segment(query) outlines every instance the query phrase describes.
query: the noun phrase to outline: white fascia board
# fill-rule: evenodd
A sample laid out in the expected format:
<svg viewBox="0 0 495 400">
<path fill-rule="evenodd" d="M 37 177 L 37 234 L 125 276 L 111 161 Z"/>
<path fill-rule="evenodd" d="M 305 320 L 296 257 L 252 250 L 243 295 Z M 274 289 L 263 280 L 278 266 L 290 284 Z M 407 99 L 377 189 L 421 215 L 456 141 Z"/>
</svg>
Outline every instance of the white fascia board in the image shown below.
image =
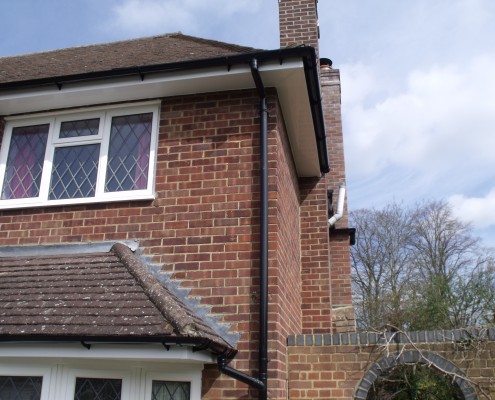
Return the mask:
<svg viewBox="0 0 495 400">
<path fill-rule="evenodd" d="M 146 344 L 91 344 L 90 349 L 88 349 L 81 344 L 73 343 L 0 343 L 0 361 L 4 358 L 14 358 L 18 359 L 27 358 L 79 359 L 94 360 L 112 360 L 116 361 L 123 360 L 158 361 L 164 361 L 171 362 L 208 364 L 217 362 L 215 358 L 211 353 L 205 351 L 195 351 L 190 347 L 171 346 L 168 351 L 163 345 L 154 343 Z"/>
<path fill-rule="evenodd" d="M 269 70 L 262 72 L 262 78 L 265 86 L 272 86 L 277 88 L 278 97 L 281 106 L 294 160 L 299 177 L 313 177 L 321 175 L 316 139 L 312 115 L 304 71 L 302 67 L 299 68 L 287 68 L 282 71 L 273 70 Z"/>
<path fill-rule="evenodd" d="M 254 86 L 250 80 L 249 68 L 239 68 L 232 68 L 229 73 L 225 68 L 196 71 L 174 72 L 163 74 L 149 74 L 142 80 L 139 75 L 101 80 L 63 84 L 60 89 L 54 86 L 31 89 L 23 89 L 0 92 L 0 115 L 7 115 L 65 108 L 80 107 L 166 97 L 170 96 L 191 94 L 212 91 L 231 90 L 235 88 L 241 89 Z"/>
<path fill-rule="evenodd" d="M 255 87 L 249 65 L 238 64 L 227 68 L 227 66 L 203 69 L 146 74 L 143 79 L 138 75 L 120 78 L 113 78 L 83 82 L 62 84 L 61 89 L 56 86 L 31 89 L 20 89 L 0 92 L 0 115 L 4 116 L 18 114 L 113 103 L 153 99 L 174 96 L 235 90 L 250 89 Z M 320 170 L 314 128 L 302 59 L 296 58 L 275 62 L 264 62 L 258 67 L 265 87 L 273 87 L 277 89 L 296 166 L 299 176 L 320 176 Z"/>
</svg>

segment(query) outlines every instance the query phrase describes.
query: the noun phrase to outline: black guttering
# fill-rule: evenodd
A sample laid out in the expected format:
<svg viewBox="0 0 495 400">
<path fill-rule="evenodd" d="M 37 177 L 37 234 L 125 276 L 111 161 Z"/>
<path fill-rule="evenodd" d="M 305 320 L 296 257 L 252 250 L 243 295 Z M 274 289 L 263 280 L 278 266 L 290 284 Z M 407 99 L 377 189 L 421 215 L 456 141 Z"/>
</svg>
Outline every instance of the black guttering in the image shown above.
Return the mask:
<svg viewBox="0 0 495 400">
<path fill-rule="evenodd" d="M 139 76 L 143 81 L 148 74 L 185 71 L 190 70 L 225 66 L 228 70 L 234 65 L 242 64 L 250 65 L 252 58 L 257 59 L 258 64 L 269 61 L 276 61 L 283 64 L 284 59 L 293 58 L 301 58 L 303 63 L 315 134 L 321 173 L 326 173 L 330 171 L 326 143 L 326 139 L 319 81 L 318 63 L 315 49 L 308 46 L 300 46 L 298 47 L 248 53 L 230 56 L 152 65 L 139 66 L 78 74 L 11 82 L 0 83 L 0 91 L 26 89 L 40 87 L 54 86 L 61 90 L 65 84 L 124 77 Z"/>
</svg>

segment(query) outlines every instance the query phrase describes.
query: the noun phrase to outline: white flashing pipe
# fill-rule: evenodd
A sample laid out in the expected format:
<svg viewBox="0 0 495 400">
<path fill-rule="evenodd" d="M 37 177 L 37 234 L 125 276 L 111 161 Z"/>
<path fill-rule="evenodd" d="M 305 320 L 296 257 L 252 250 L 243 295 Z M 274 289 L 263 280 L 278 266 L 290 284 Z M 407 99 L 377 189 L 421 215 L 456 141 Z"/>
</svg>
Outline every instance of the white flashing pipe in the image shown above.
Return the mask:
<svg viewBox="0 0 495 400">
<path fill-rule="evenodd" d="M 328 220 L 328 223 L 329 227 L 333 226 L 339 220 L 343 217 L 344 210 L 345 194 L 346 189 L 345 187 L 345 183 L 340 183 L 339 188 L 338 200 L 336 213 Z"/>
</svg>

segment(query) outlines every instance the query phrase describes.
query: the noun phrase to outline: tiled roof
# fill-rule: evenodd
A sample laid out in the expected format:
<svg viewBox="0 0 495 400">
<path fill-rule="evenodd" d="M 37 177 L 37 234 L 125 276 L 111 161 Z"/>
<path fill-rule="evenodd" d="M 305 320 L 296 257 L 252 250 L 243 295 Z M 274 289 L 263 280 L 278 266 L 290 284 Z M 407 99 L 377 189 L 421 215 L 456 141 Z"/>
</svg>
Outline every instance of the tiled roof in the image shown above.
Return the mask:
<svg viewBox="0 0 495 400">
<path fill-rule="evenodd" d="M 19 340 L 51 340 L 77 338 L 118 340 L 123 338 L 137 341 L 154 339 L 171 343 L 189 342 L 194 345 L 210 348 L 214 353 L 235 352 L 218 334 L 190 310 L 152 275 L 138 257 L 124 244 L 115 244 L 110 252 L 53 256 L 32 256 L 0 257 L 0 342 L 15 338 Z"/>
<path fill-rule="evenodd" d="M 205 59 L 249 53 L 257 50 L 252 48 L 189 36 L 178 33 L 103 44 L 77 47 L 10 57 L 0 57 L 0 83 L 7 83 L 87 73 L 106 71 L 123 68 L 154 65 Z"/>
</svg>

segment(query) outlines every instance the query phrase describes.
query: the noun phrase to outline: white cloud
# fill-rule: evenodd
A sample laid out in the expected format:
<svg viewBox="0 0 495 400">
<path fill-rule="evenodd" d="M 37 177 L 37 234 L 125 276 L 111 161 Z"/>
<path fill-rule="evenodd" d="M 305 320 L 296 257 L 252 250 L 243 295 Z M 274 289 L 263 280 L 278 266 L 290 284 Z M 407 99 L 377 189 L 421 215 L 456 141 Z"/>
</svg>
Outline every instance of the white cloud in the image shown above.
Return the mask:
<svg viewBox="0 0 495 400">
<path fill-rule="evenodd" d="M 460 194 L 452 196 L 448 199 L 449 202 L 452 206 L 457 216 L 465 221 L 472 223 L 475 228 L 484 228 L 495 225 L 495 187 L 483 197 L 469 197 Z"/>
<path fill-rule="evenodd" d="M 402 168 L 447 179 L 466 179 L 467 175 L 489 173 L 495 168 L 495 158 L 492 150 L 495 146 L 495 76 L 492 72 L 495 66 L 495 55 L 483 55 L 468 61 L 463 65 L 434 66 L 427 70 L 417 70 L 410 73 L 405 90 L 383 99 L 381 85 L 386 85 L 386 81 L 375 71 L 357 66 L 343 68 L 343 92 L 350 91 L 350 96 L 344 95 L 343 102 L 348 170 L 351 174 L 359 178 L 385 173 L 388 168 Z M 374 97 L 375 101 L 369 104 Z"/>
<path fill-rule="evenodd" d="M 185 8 L 181 7 L 180 2 L 162 2 L 151 0 L 129 0 L 115 7 L 114 12 L 115 16 L 113 20 L 113 25 L 122 29 L 128 30 L 133 34 L 147 34 L 153 32 L 157 29 L 164 29 L 167 27 L 169 31 L 175 31 L 187 26 L 191 26 L 193 22 L 193 15 Z"/>
<path fill-rule="evenodd" d="M 262 4 L 262 0 L 238 0 L 234 1 L 224 0 L 126 0 L 112 9 L 113 21 L 111 29 L 118 29 L 133 35 L 142 35 L 180 31 L 191 34 L 197 34 L 205 31 L 205 28 L 221 24 L 226 25 L 229 18 L 236 14 L 252 14 L 258 11 Z"/>
</svg>

